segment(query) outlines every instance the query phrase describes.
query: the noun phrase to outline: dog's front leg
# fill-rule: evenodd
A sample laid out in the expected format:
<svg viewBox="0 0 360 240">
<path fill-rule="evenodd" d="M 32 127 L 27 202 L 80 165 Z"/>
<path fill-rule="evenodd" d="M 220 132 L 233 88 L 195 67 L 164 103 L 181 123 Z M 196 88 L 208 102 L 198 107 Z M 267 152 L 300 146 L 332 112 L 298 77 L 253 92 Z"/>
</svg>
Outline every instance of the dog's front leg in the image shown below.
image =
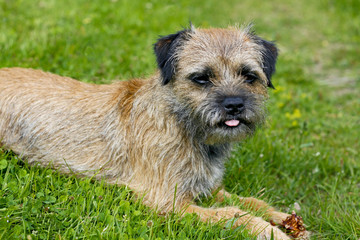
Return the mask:
<svg viewBox="0 0 360 240">
<path fill-rule="evenodd" d="M 255 198 L 249 197 L 241 197 L 237 196 L 240 202 L 244 207 L 249 209 L 253 211 L 264 211 L 266 217 L 271 221 L 278 225 L 282 224 L 287 218 L 291 216 L 291 215 L 286 213 L 280 212 L 275 209 L 265 202 L 261 200 Z M 227 198 L 231 198 L 231 194 L 226 191 L 223 189 L 219 191 L 218 191 L 215 196 L 216 201 L 221 202 L 222 202 Z"/>
<path fill-rule="evenodd" d="M 235 207 L 213 208 L 205 208 L 194 205 L 189 205 L 185 211 L 187 213 L 195 213 L 199 216 L 201 220 L 205 222 L 210 221 L 210 222 L 229 221 L 233 221 L 233 227 L 237 227 L 243 225 L 251 234 L 256 235 L 258 240 L 270 240 L 272 235 L 276 240 L 281 240 L 290 239 L 286 234 L 276 227 L 273 226 L 259 217 L 252 216 L 247 212 L 241 210 Z"/>
<path fill-rule="evenodd" d="M 292 215 L 285 213 L 277 211 L 276 209 L 265 202 L 261 200 L 255 198 L 249 197 L 241 197 L 237 196 L 238 199 L 243 206 L 248 209 L 252 211 L 263 211 L 267 219 L 272 223 L 276 225 L 280 225 L 289 231 L 294 237 L 302 239 L 309 239 L 311 233 L 306 230 L 300 217 L 293 214 Z M 226 198 L 230 198 L 231 194 L 227 192 L 223 189 L 219 191 L 215 192 L 215 199 L 219 202 L 223 202 Z"/>
</svg>

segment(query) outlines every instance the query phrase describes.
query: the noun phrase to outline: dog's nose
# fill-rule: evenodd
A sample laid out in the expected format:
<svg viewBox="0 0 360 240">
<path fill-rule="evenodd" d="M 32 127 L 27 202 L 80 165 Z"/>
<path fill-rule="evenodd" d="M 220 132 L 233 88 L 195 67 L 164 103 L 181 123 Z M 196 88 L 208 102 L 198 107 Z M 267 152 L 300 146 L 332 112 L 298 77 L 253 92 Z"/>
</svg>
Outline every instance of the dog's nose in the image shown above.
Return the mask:
<svg viewBox="0 0 360 240">
<path fill-rule="evenodd" d="M 223 100 L 222 104 L 226 112 L 230 114 L 237 114 L 242 112 L 245 108 L 244 104 L 244 100 L 240 97 L 228 97 Z"/>
</svg>

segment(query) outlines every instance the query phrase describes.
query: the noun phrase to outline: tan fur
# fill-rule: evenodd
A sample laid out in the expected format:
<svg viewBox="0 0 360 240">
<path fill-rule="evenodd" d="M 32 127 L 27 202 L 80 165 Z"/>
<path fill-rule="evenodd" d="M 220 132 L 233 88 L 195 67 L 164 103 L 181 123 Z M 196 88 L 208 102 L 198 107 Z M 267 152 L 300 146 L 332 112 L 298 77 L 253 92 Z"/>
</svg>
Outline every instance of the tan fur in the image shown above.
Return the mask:
<svg viewBox="0 0 360 240">
<path fill-rule="evenodd" d="M 175 206 L 176 210 L 186 208 L 185 212 L 197 213 L 203 221 L 218 221 L 235 217 L 234 226 L 243 224 L 260 239 L 269 239 L 272 231 L 276 239 L 290 239 L 284 233 L 261 218 L 252 216 L 236 207 L 230 207 L 215 209 L 202 208 L 192 204 L 192 200 L 200 195 L 210 196 L 212 191 L 220 186 L 224 170 L 224 162 L 231 149 L 230 142 L 239 141 L 252 134 L 256 126 L 263 122 L 265 115 L 264 103 L 267 98 L 267 86 L 270 80 L 267 76 L 272 73 L 267 66 L 273 62 L 266 60 L 269 54 L 276 58 L 276 48 L 270 49 L 258 38 L 247 30 L 231 29 L 198 29 L 192 28 L 175 35 L 170 35 L 159 40 L 155 47 L 160 71 L 148 79 L 137 79 L 105 85 L 97 85 L 84 83 L 68 78 L 32 69 L 6 68 L 0 70 L 0 143 L 6 148 L 11 149 L 32 164 L 37 163 L 46 166 L 50 165 L 64 173 L 74 173 L 80 176 L 103 178 L 110 183 L 127 185 L 140 195 L 144 195 L 144 203 L 161 211 L 168 212 Z M 246 122 L 234 128 L 219 126 L 225 122 L 229 114 L 224 112 L 222 99 L 233 97 L 245 98 L 245 108 L 240 117 Z M 250 209 L 256 212 L 265 208 L 267 217 L 279 224 L 289 215 L 275 211 L 262 201 L 252 198 L 238 198 Z M 209 68 L 211 72 L 207 86 L 199 84 L 190 79 L 192 74 L 204 71 Z M 240 70 L 245 65 L 258 75 L 258 79 L 253 83 L 248 83 Z M 222 191 L 216 195 L 220 202 L 227 193 Z"/>
</svg>

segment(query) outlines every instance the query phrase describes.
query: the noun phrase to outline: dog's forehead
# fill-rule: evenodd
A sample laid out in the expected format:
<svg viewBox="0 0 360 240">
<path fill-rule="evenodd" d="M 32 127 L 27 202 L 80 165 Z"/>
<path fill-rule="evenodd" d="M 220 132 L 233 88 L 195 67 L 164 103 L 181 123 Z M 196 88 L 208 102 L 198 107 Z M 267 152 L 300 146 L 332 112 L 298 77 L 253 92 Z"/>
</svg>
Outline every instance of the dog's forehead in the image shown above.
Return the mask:
<svg viewBox="0 0 360 240">
<path fill-rule="evenodd" d="M 210 29 L 195 29 L 192 33 L 192 38 L 198 41 L 204 41 L 208 44 L 211 44 L 217 47 L 223 46 L 226 43 L 230 44 L 235 42 L 239 44 L 241 44 L 250 40 L 251 36 L 251 34 L 246 30 L 242 30 L 234 28 L 223 29 L 217 28 L 212 28 Z"/>
<path fill-rule="evenodd" d="M 202 64 L 214 62 L 219 60 L 227 61 L 233 64 L 241 64 L 245 62 L 259 63 L 260 65 L 262 58 L 261 51 L 263 50 L 261 45 L 258 44 L 252 34 L 246 30 L 234 29 L 195 29 L 190 35 L 189 40 L 185 43 L 181 52 L 181 59 L 188 64 Z"/>
</svg>

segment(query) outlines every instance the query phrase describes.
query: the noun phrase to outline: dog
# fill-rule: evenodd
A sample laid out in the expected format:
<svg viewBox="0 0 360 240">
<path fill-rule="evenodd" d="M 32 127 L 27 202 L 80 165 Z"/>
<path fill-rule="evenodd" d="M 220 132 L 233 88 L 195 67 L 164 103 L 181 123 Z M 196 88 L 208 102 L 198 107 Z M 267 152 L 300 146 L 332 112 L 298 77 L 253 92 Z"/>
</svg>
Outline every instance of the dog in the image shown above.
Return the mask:
<svg viewBox="0 0 360 240">
<path fill-rule="evenodd" d="M 32 164 L 50 165 L 64 173 L 74 173 L 79 176 L 103 179 L 112 184 L 127 185 L 138 195 L 143 195 L 145 204 L 164 213 L 174 210 L 197 214 L 202 221 L 215 222 L 232 219 L 235 227 L 242 225 L 260 239 L 291 239 L 275 225 L 283 226 L 296 216 L 277 211 L 262 201 L 254 198 L 238 198 L 251 211 L 265 210 L 266 221 L 234 206 L 219 208 L 205 208 L 195 205 L 193 200 L 200 196 L 210 196 L 215 192 L 215 200 L 222 201 L 231 195 L 223 190 L 219 190 L 224 173 L 224 163 L 231 150 L 232 143 L 240 141 L 250 136 L 264 122 L 266 114 L 265 104 L 268 97 L 268 88 L 273 88 L 271 77 L 274 73 L 278 52 L 276 45 L 255 35 L 250 28 L 199 29 L 192 26 L 176 33 L 161 37 L 154 45 L 158 71 L 150 78 L 116 82 L 106 85 L 98 85 L 86 83 L 34 69 L 6 68 L 0 70 L 0 143 L 4 149 L 10 149 Z M 299 236 L 307 236 L 301 220 L 297 222 Z"/>
</svg>

